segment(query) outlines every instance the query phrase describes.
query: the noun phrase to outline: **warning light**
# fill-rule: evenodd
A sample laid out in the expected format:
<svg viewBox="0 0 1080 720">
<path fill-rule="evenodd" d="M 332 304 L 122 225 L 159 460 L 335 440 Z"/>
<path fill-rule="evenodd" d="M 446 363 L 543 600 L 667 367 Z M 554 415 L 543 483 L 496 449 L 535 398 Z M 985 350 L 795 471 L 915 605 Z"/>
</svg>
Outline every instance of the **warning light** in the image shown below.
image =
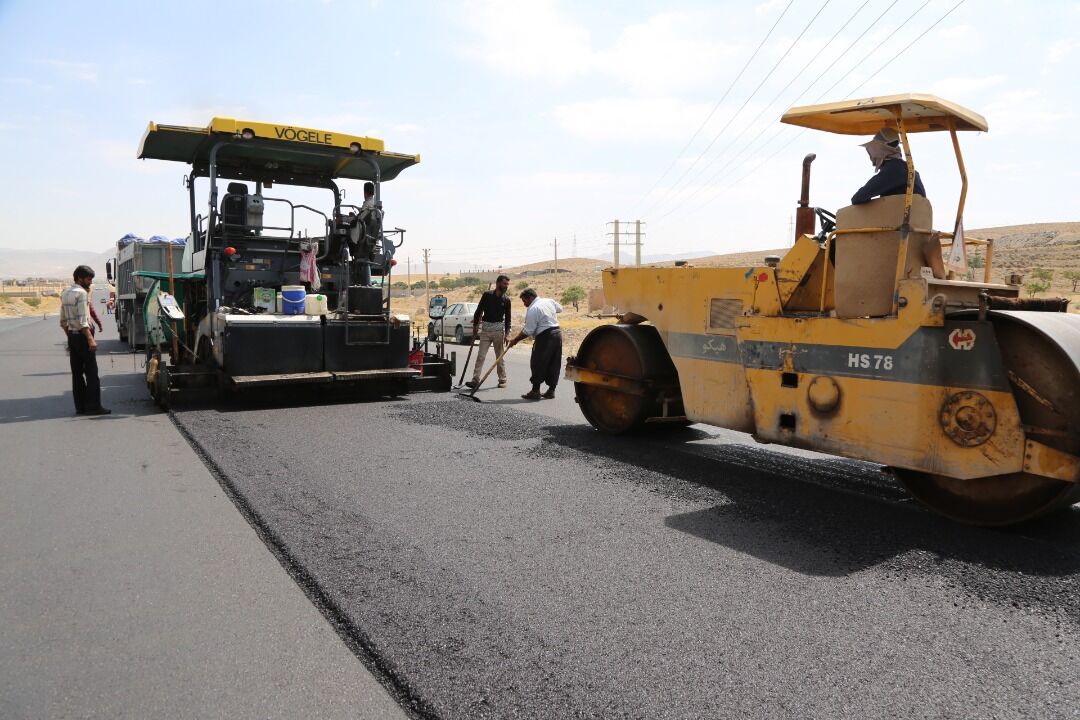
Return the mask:
<svg viewBox="0 0 1080 720">
<path fill-rule="evenodd" d="M 229 246 L 224 248 L 223 252 L 226 256 L 231 257 L 235 255 L 237 251 L 236 251 L 235 247 Z"/>
</svg>

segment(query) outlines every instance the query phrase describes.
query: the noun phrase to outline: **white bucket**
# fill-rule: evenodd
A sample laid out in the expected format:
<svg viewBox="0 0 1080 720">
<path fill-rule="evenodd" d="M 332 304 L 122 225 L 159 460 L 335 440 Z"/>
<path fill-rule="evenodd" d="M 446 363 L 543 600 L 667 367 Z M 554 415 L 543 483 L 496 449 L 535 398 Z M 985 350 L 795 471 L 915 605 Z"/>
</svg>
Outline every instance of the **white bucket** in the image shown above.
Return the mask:
<svg viewBox="0 0 1080 720">
<path fill-rule="evenodd" d="M 315 316 L 329 314 L 327 296 L 323 294 L 307 294 L 305 298 L 305 314 Z"/>
</svg>

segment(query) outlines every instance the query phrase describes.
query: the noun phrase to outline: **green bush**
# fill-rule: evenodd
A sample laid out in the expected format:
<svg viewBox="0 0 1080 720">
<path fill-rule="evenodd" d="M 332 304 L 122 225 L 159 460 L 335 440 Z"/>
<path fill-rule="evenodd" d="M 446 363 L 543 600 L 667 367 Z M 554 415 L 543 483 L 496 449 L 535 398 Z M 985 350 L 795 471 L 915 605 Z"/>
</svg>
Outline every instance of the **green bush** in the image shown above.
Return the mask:
<svg viewBox="0 0 1080 720">
<path fill-rule="evenodd" d="M 27 298 L 23 298 L 23 302 L 31 307 L 36 308 L 41 304 L 40 298 L 32 297 Z"/>
<path fill-rule="evenodd" d="M 580 301 L 586 298 L 586 294 L 584 288 L 575 285 L 567 288 L 561 296 L 560 303 L 564 305 L 573 305 L 574 309 L 578 310 Z"/>
<path fill-rule="evenodd" d="M 529 283 L 523 280 L 516 283 L 515 288 L 519 292 L 524 290 L 529 287 Z"/>
</svg>

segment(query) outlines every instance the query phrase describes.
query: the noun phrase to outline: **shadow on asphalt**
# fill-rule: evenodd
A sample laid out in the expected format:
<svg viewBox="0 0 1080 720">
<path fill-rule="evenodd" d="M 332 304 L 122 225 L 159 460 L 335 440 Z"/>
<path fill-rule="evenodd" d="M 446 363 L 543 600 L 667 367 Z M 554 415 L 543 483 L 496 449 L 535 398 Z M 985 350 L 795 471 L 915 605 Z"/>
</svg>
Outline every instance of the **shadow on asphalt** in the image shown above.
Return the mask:
<svg viewBox="0 0 1080 720">
<path fill-rule="evenodd" d="M 372 388 L 342 389 L 331 386 L 313 384 L 250 389 L 230 392 L 224 396 L 216 389 L 192 389 L 173 399 L 173 409 L 177 411 L 213 410 L 226 413 L 256 410 L 302 408 L 373 402 L 402 402 L 407 400 L 407 396 L 382 393 Z"/>
<path fill-rule="evenodd" d="M 692 428 L 657 436 L 609 437 L 596 432 L 590 427 L 561 425 L 547 427 L 543 439 L 561 446 L 626 464 L 641 472 L 626 474 L 627 481 L 655 485 L 656 473 L 722 492 L 728 501 L 705 509 L 669 516 L 664 525 L 807 575 L 842 576 L 890 563 L 912 551 L 923 552 L 927 571 L 933 573 L 934 566 L 953 561 L 1031 576 L 1058 577 L 1080 573 L 1080 511 L 1077 507 L 1051 517 L 1006 530 L 968 527 L 936 516 L 921 508 L 877 465 L 844 459 L 795 456 L 746 445 L 686 445 L 682 443 L 709 435 Z"/>
<path fill-rule="evenodd" d="M 68 417 L 84 420 L 107 420 L 120 416 L 143 416 L 159 412 L 150 402 L 141 373 L 100 373 L 103 405 L 112 408 L 112 415 L 83 418 L 75 415 L 70 382 L 64 384 L 65 389 L 62 393 L 28 398 L 0 398 L 0 425 Z M 70 376 L 70 372 L 31 374 L 25 377 Z"/>
</svg>

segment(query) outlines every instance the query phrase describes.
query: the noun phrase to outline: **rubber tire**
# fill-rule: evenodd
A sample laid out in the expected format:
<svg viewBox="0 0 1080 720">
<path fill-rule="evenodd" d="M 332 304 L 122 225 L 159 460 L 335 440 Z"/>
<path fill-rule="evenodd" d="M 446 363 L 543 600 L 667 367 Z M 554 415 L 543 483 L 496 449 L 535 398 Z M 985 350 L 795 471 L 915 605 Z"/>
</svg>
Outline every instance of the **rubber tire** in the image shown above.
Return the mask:
<svg viewBox="0 0 1080 720">
<path fill-rule="evenodd" d="M 463 326 L 460 325 L 456 327 L 454 338 L 456 343 L 460 345 L 465 344 L 465 340 Z"/>
</svg>

